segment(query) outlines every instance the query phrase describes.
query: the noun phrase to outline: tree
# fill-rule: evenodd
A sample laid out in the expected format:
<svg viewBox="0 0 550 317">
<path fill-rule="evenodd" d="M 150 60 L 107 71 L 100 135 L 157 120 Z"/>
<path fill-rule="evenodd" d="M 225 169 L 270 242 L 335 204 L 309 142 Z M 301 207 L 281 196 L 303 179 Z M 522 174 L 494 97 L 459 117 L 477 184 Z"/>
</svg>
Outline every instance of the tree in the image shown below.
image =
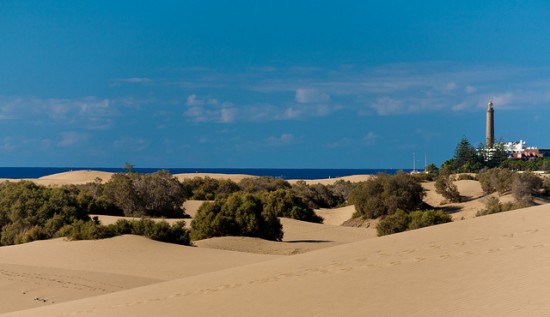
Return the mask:
<svg viewBox="0 0 550 317">
<path fill-rule="evenodd" d="M 432 163 L 425 167 L 425 172 L 432 176 L 434 178 L 438 176 L 439 174 L 439 168 L 435 165 Z"/>
<path fill-rule="evenodd" d="M 460 141 L 456 147 L 455 152 L 453 160 L 453 171 L 458 172 L 475 172 L 481 168 L 481 161 L 480 157 L 474 147 L 470 143 L 466 137 L 463 137 Z"/>
<path fill-rule="evenodd" d="M 504 142 L 500 141 L 495 144 L 491 152 L 490 158 L 489 159 L 486 163 L 487 167 L 492 168 L 498 167 L 500 164 L 508 159 L 508 155 L 504 147 Z"/>
<path fill-rule="evenodd" d="M 134 166 L 133 164 L 129 162 L 125 162 L 124 165 L 123 169 L 127 172 L 125 173 L 130 173 L 128 174 L 134 173 Z"/>
</svg>

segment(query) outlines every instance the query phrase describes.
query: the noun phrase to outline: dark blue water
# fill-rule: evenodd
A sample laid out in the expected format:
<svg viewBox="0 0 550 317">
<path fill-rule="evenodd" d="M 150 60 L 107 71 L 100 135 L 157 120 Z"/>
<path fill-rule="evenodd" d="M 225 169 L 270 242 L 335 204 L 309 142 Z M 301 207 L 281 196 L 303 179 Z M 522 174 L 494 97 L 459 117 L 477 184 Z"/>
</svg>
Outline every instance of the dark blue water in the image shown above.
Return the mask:
<svg viewBox="0 0 550 317">
<path fill-rule="evenodd" d="M 159 168 L 134 168 L 135 172 L 142 173 L 151 173 L 162 169 L 168 171 L 172 174 L 187 173 L 212 173 L 235 174 L 244 174 L 258 176 L 268 176 L 277 177 L 285 179 L 319 179 L 340 177 L 354 175 L 385 173 L 390 174 L 395 174 L 399 169 L 281 169 L 259 168 L 257 169 L 251 168 Z M 37 178 L 48 175 L 70 171 L 83 170 L 96 170 L 110 172 L 123 172 L 124 168 L 86 168 L 52 167 L 0 167 L 0 178 Z M 406 172 L 410 172 L 410 170 L 402 170 Z"/>
</svg>

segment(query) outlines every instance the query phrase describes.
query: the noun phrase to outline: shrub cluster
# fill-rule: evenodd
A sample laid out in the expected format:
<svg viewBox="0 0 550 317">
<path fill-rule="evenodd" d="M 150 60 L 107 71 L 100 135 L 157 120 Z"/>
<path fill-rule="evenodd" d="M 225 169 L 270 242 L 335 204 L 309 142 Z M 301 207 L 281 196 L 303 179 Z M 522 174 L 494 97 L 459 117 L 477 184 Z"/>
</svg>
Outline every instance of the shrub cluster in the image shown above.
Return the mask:
<svg viewBox="0 0 550 317">
<path fill-rule="evenodd" d="M 435 186 L 436 192 L 442 195 L 446 199 L 451 202 L 462 202 L 462 197 L 459 192 L 457 188 L 449 174 L 445 173 L 440 173 L 435 182 Z"/>
<path fill-rule="evenodd" d="M 300 196 L 298 196 L 292 191 L 284 189 L 279 189 L 272 192 L 262 194 L 261 197 L 263 204 L 264 211 L 269 213 L 274 214 L 278 217 L 284 217 L 311 222 L 322 223 L 323 219 L 320 216 L 316 215 L 312 208 L 307 204 L 304 201 Z"/>
<path fill-rule="evenodd" d="M 7 182 L 0 185 L 0 245 L 11 245 L 41 239 L 45 239 L 53 237 L 59 229 L 65 225 L 80 220 L 84 221 L 88 219 L 88 215 L 76 199 L 76 195 L 66 188 L 50 188 L 37 185 L 29 181 L 22 181 L 18 182 Z"/>
<path fill-rule="evenodd" d="M 182 184 L 174 177 L 164 170 L 149 174 L 125 173 L 118 173 L 113 175 L 110 180 L 104 185 L 102 195 L 107 201 L 112 203 L 124 212 L 124 216 L 133 216 L 142 217 L 146 216 L 159 217 L 180 217 L 184 216 L 184 211 L 182 205 L 185 200 L 185 193 Z"/>
<path fill-rule="evenodd" d="M 292 191 L 304 199 L 311 208 L 333 208 L 341 205 L 346 201 L 345 195 L 349 196 L 349 192 L 351 192 L 352 186 L 350 182 L 340 181 L 331 186 L 327 186 L 320 184 L 307 185 L 305 181 L 299 181 L 292 186 Z"/>
<path fill-rule="evenodd" d="M 269 192 L 274 191 L 278 189 L 290 189 L 291 185 L 283 179 L 279 178 L 264 176 L 259 177 L 251 177 L 242 179 L 239 183 L 240 190 L 250 193 Z"/>
<path fill-rule="evenodd" d="M 503 194 L 511 190 L 512 183 L 513 177 L 513 172 L 507 169 L 499 168 L 495 168 L 491 169 L 484 169 L 478 174 L 478 178 L 484 193 L 488 194 L 496 192 Z"/>
<path fill-rule="evenodd" d="M 122 224 L 103 226 L 97 221 L 91 221 L 87 212 L 109 211 L 117 208 L 101 196 L 96 197 L 92 196 L 101 192 L 100 183 L 97 182 L 80 187 L 75 186 L 55 187 L 40 186 L 30 181 L 21 181 L 19 182 L 8 182 L 0 184 L 0 245 L 9 245 L 64 236 L 74 239 L 94 239 L 105 238 L 124 233 L 140 234 L 156 240 L 184 244 L 189 244 L 189 231 L 183 227 L 183 222 L 175 224 L 171 226 L 166 223 L 154 223 L 150 220 L 144 220 L 131 222 L 131 232 L 120 232 L 117 226 Z M 148 188 L 150 194 L 161 196 L 165 193 L 163 188 Z M 161 202 L 149 200 L 150 206 L 161 209 L 165 206 Z M 160 187 L 163 182 L 158 182 Z M 145 229 L 139 230 L 140 226 Z"/>
<path fill-rule="evenodd" d="M 219 180 L 211 178 L 207 176 L 184 180 L 182 184 L 187 199 L 206 200 L 214 200 L 217 198 L 226 198 L 231 194 L 240 191 L 251 193 L 262 193 L 271 192 L 283 189 L 293 191 L 296 195 L 301 197 L 311 208 L 333 208 L 344 204 L 355 185 L 348 181 L 339 180 L 332 185 L 325 185 L 319 184 L 307 185 L 305 181 L 299 181 L 295 184 L 291 186 L 288 182 L 283 179 L 265 176 L 244 178 L 238 184 L 230 180 Z"/>
<path fill-rule="evenodd" d="M 517 201 L 519 201 L 524 205 L 533 203 L 533 195 L 542 194 L 544 190 L 544 183 L 541 177 L 529 172 L 515 173 L 507 169 L 499 168 L 495 168 L 493 169 L 483 170 L 478 177 L 483 190 L 486 194 L 490 194 L 496 192 L 503 194 L 511 191 Z"/>
<path fill-rule="evenodd" d="M 138 220 L 133 220 L 119 219 L 116 223 L 105 226 L 100 224 L 97 220 L 91 221 L 84 221 L 80 220 L 65 226 L 59 230 L 56 236 L 61 237 L 66 237 L 72 240 L 86 240 L 107 238 L 125 234 L 141 235 L 153 240 L 184 245 L 190 245 L 190 237 L 189 230 L 185 228 L 185 221 L 179 221 L 171 225 L 165 221 L 156 222 L 150 219 L 142 219 Z"/>
<path fill-rule="evenodd" d="M 528 200 L 518 200 L 514 202 L 501 203 L 498 197 L 490 197 L 486 203 L 486 208 L 477 212 L 475 216 L 483 216 L 491 214 L 509 211 L 522 208 L 528 207 L 532 205 L 532 202 Z"/>
<path fill-rule="evenodd" d="M 241 190 L 238 184 L 228 179 L 218 180 L 207 176 L 205 177 L 195 177 L 191 179 L 187 179 L 182 182 L 182 185 L 187 199 L 202 200 L 213 200 L 217 197 L 226 197 L 230 194 Z"/>
<path fill-rule="evenodd" d="M 195 217 L 191 223 L 191 239 L 198 240 L 212 237 L 227 236 L 247 236 L 278 241 L 282 240 L 283 235 L 282 226 L 277 216 L 273 211 L 265 210 L 261 199 L 255 195 L 243 192 L 238 192 L 230 195 L 226 198 L 221 198 L 217 199 L 213 202 L 204 203 L 199 209 Z"/>
<path fill-rule="evenodd" d="M 368 180 L 357 185 L 355 189 L 350 193 L 349 202 L 355 205 L 356 215 L 371 219 L 395 213 L 399 209 L 407 211 L 411 211 L 419 209 L 424 204 L 422 200 L 424 193 L 420 183 L 410 175 L 400 172 L 395 175 L 379 174 L 374 178 Z"/>
<path fill-rule="evenodd" d="M 435 210 L 417 211 L 408 213 L 400 209 L 395 212 L 395 213 L 384 218 L 376 227 L 378 236 L 381 236 L 425 227 L 444 223 L 451 222 L 452 217 L 440 210 L 436 211 Z"/>
</svg>

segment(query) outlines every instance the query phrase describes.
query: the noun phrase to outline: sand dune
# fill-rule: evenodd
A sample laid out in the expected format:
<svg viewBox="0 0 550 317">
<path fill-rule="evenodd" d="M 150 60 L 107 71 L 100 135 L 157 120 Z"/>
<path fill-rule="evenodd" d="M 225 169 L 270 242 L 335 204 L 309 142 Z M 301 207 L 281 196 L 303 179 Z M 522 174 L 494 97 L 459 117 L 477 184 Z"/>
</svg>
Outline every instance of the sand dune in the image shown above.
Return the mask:
<svg viewBox="0 0 550 317">
<path fill-rule="evenodd" d="M 323 208 L 315 210 L 315 213 L 323 218 L 323 223 L 331 225 L 340 225 L 351 218 L 355 212 L 355 207 L 352 205 L 343 207 L 330 209 Z"/>
<path fill-rule="evenodd" d="M 302 254 L 170 281 L 85 299 L 18 312 L 12 316 L 46 316 L 67 315 L 90 316 L 179 316 L 183 313 L 196 316 L 397 316 L 546 316 L 549 310 L 550 280 L 550 253 L 547 249 L 550 236 L 550 210 L 546 205 L 437 226 L 375 239 L 370 239 Z"/>
<path fill-rule="evenodd" d="M 55 174 L 46 176 L 33 180 L 39 184 L 44 185 L 54 185 L 77 184 L 83 184 L 93 182 L 97 179 L 101 179 L 102 182 L 108 182 L 113 174 L 114 173 L 100 171 L 86 170 L 81 170 L 79 171 L 72 171 Z"/>
<path fill-rule="evenodd" d="M 280 255 L 290 255 L 303 253 L 347 243 L 359 241 L 376 237 L 376 229 L 354 228 L 312 223 L 285 218 L 280 218 L 283 228 L 284 233 L 283 242 L 276 242 L 247 237 L 220 237 L 207 239 L 193 242 L 200 248 L 209 248 L 254 253 Z"/>
<path fill-rule="evenodd" d="M 113 292 L 159 282 L 213 271 L 273 259 L 273 256 L 196 248 L 158 242 L 141 237 L 128 235 L 109 239 L 93 241 L 66 241 L 62 239 L 35 242 L 19 245 L 0 248 L 0 288 L 2 292 L 0 299 L 0 312 L 24 309 Z"/>
</svg>

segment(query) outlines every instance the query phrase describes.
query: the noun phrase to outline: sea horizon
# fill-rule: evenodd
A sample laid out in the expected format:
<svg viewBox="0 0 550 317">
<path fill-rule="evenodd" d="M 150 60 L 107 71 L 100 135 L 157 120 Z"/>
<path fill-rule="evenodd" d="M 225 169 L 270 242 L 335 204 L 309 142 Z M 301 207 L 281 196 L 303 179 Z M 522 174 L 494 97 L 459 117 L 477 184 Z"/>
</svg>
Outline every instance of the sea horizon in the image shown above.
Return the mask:
<svg viewBox="0 0 550 317">
<path fill-rule="evenodd" d="M 354 175 L 372 175 L 380 173 L 393 174 L 397 173 L 398 171 L 411 172 L 412 169 L 372 169 L 364 168 L 366 169 L 307 168 L 134 168 L 133 170 L 138 173 L 151 173 L 162 170 L 165 170 L 172 174 L 191 173 L 206 173 L 229 174 L 243 174 L 255 176 L 268 176 L 286 179 L 321 179 L 342 177 Z M 127 171 L 122 167 L 114 168 L 116 167 L 0 167 L 0 178 L 20 179 L 25 178 L 38 178 L 54 174 L 72 171 L 92 170 L 97 171 L 114 172 L 114 173 Z"/>
</svg>

